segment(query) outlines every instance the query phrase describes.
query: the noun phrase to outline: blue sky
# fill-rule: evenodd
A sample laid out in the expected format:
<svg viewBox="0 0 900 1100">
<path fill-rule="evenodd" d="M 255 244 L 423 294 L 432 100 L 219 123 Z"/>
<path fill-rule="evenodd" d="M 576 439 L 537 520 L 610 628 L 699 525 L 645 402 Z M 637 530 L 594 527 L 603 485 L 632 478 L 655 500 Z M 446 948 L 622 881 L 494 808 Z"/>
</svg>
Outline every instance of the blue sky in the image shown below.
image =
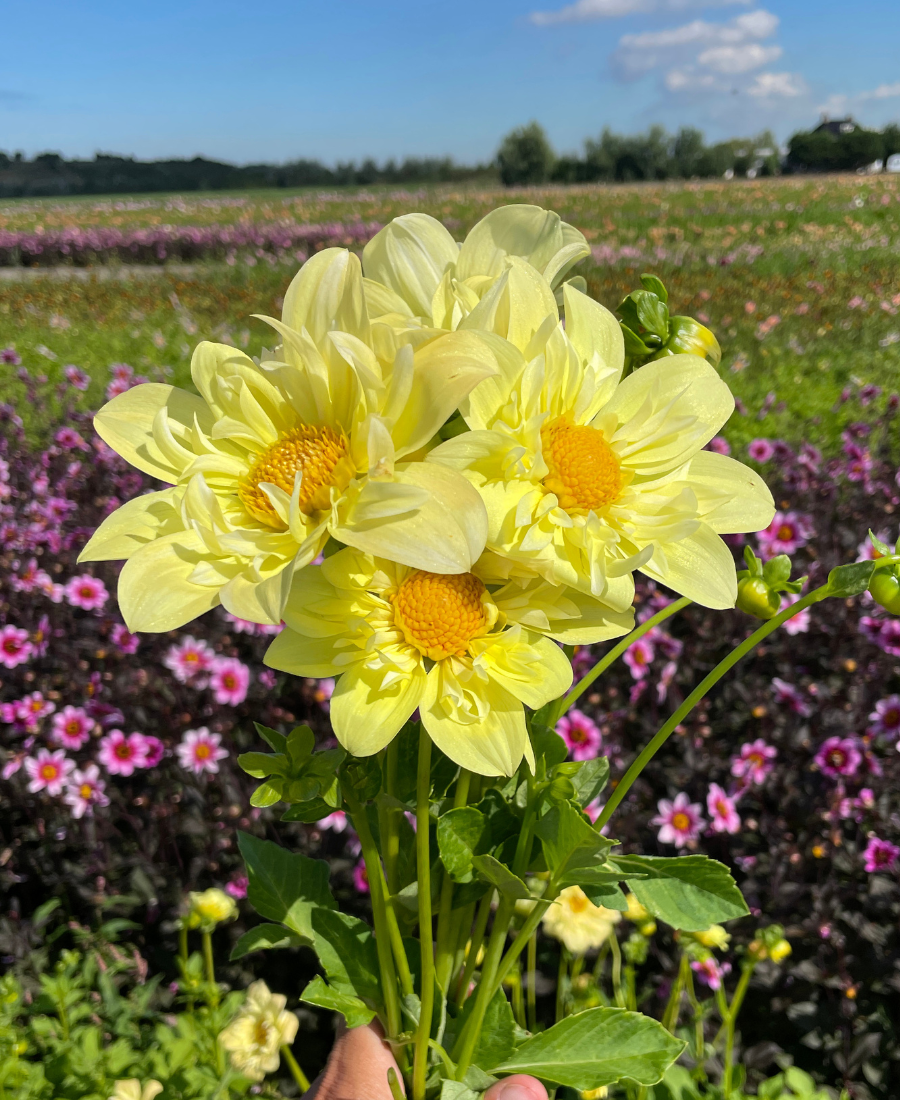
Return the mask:
<svg viewBox="0 0 900 1100">
<path fill-rule="evenodd" d="M 4 64 L 0 70 L 0 149 L 90 156 L 98 150 L 146 157 L 207 155 L 240 162 L 315 157 L 326 161 L 447 154 L 466 162 L 491 158 L 503 133 L 533 118 L 542 122 L 559 152 L 574 150 L 606 125 L 628 133 L 658 121 L 671 129 L 684 124 L 699 126 L 711 140 L 772 127 L 780 139 L 815 121 L 820 110 L 853 114 L 869 126 L 900 118 L 900 4 L 893 0 L 684 0 L 488 0 L 339 0 L 324 4 L 293 0 L 128 0 L 47 0 L 31 3 L 0 1 Z"/>
</svg>

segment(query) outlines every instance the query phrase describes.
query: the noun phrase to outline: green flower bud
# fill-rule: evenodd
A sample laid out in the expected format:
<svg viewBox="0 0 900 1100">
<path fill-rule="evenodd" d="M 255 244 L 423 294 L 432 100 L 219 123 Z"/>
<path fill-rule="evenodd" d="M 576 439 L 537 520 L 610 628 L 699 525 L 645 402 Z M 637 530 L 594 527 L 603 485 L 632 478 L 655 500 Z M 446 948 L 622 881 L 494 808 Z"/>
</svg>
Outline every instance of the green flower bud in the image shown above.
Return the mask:
<svg viewBox="0 0 900 1100">
<path fill-rule="evenodd" d="M 893 570 L 884 569 L 874 573 L 869 585 L 869 591 L 876 603 L 877 603 L 892 615 L 900 615 L 900 580 Z"/>
<path fill-rule="evenodd" d="M 748 575 L 739 581 L 736 607 L 746 613 L 763 620 L 768 620 L 772 618 L 779 612 L 781 605 L 781 597 L 777 592 L 773 591 L 762 577 L 754 577 Z"/>
<path fill-rule="evenodd" d="M 722 355 L 720 346 L 712 331 L 693 318 L 686 316 L 674 316 L 669 319 L 669 334 L 664 347 L 652 357 L 656 359 L 669 355 L 689 353 L 700 356 L 716 367 L 720 363 Z"/>
</svg>

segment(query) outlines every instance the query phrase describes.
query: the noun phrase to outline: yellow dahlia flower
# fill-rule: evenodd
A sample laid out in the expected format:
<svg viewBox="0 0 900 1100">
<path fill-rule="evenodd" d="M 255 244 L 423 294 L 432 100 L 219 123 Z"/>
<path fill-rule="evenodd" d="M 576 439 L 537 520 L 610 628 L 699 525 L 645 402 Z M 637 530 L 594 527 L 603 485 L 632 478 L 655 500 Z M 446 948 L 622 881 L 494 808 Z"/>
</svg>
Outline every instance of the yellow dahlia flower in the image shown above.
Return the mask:
<svg viewBox="0 0 900 1100">
<path fill-rule="evenodd" d="M 475 384 L 497 370 L 485 343 L 473 333 L 443 333 L 416 348 L 389 326 L 368 322 L 359 260 L 344 249 L 328 249 L 314 256 L 293 279 L 285 298 L 282 321 L 269 320 L 282 336 L 282 345 L 257 363 L 233 347 L 201 342 L 192 360 L 192 377 L 200 396 L 164 385 L 144 384 L 115 397 L 94 418 L 99 435 L 132 464 L 173 487 L 131 500 L 101 523 L 79 560 L 127 559 L 119 580 L 119 603 L 131 631 L 166 631 L 221 603 L 234 615 L 257 622 L 278 623 L 293 573 L 315 559 L 329 538 L 435 573 L 465 573 L 482 551 L 486 530 L 484 506 L 465 478 L 448 468 L 413 460 Z"/>
<path fill-rule="evenodd" d="M 448 576 L 400 565 L 347 548 L 298 574 L 284 613 L 287 628 L 273 642 L 264 659 L 271 667 L 308 677 L 339 676 L 329 707 L 336 738 L 354 755 L 367 757 L 387 745 L 417 708 L 428 734 L 443 752 L 461 766 L 484 775 L 513 775 L 523 758 L 533 761 L 522 704 L 536 709 L 561 695 L 572 683 L 571 665 L 551 638 L 608 638 L 628 631 L 631 612 L 608 607 L 583 595 L 552 587 L 540 578 L 514 579 L 494 590 L 497 572 L 491 560 L 476 564 L 471 572 Z"/>
<path fill-rule="evenodd" d="M 219 1043 L 229 1053 L 232 1066 L 251 1081 L 262 1081 L 266 1074 L 277 1070 L 280 1063 L 280 1046 L 293 1044 L 299 1025 L 298 1017 L 285 1009 L 286 997 L 280 994 L 272 994 L 263 980 L 257 980 L 248 987 L 246 999 L 237 1016 L 218 1036 Z"/>
<path fill-rule="evenodd" d="M 136 1078 L 116 1080 L 113 1093 L 109 1100 L 154 1100 L 163 1090 L 163 1086 L 159 1081 L 152 1079 L 142 1086 L 140 1080 Z"/>
<path fill-rule="evenodd" d="M 363 262 L 370 315 L 400 326 L 416 325 L 453 330 L 465 322 L 466 327 L 481 327 L 478 317 L 469 316 L 498 281 L 506 278 L 518 257 L 545 283 L 553 306 L 553 292 L 574 265 L 589 254 L 590 249 L 583 235 L 552 212 L 533 205 L 510 205 L 493 210 L 472 229 L 461 246 L 438 220 L 420 213 L 399 216 L 378 233 L 363 249 Z M 519 265 L 519 282 L 535 279 Z M 514 297 L 512 312 L 521 307 L 521 289 Z M 543 294 L 542 288 L 532 288 L 531 294 Z M 515 332 L 516 320 L 514 315 L 509 321 Z"/>
<path fill-rule="evenodd" d="M 579 886 L 573 885 L 562 890 L 543 918 L 543 928 L 546 933 L 560 941 L 573 955 L 584 955 L 587 951 L 599 948 L 613 932 L 615 924 L 622 918 L 618 911 L 594 905 Z"/>
<path fill-rule="evenodd" d="M 192 928 L 203 928 L 209 931 L 218 924 L 232 919 L 237 916 L 238 910 L 235 900 L 221 889 L 215 888 L 210 888 L 201 892 L 189 892 L 188 926 Z"/>
<path fill-rule="evenodd" d="M 496 355 L 501 374 L 483 381 L 461 405 L 470 429 L 432 450 L 427 458 L 463 470 L 481 492 L 489 515 L 488 548 L 557 583 L 621 602 L 630 592 L 635 568 L 709 608 L 732 607 L 736 598 L 736 575 L 731 552 L 719 537 L 721 533 L 756 531 L 767 526 L 775 511 L 770 491 L 756 474 L 732 458 L 701 450 L 731 415 L 735 403 L 728 388 L 708 362 L 694 355 L 676 355 L 648 364 L 621 380 L 625 352 L 620 327 L 611 312 L 567 284 L 564 289 L 566 325 L 533 322 L 534 336 L 524 355 L 504 341 L 505 353 Z"/>
</svg>

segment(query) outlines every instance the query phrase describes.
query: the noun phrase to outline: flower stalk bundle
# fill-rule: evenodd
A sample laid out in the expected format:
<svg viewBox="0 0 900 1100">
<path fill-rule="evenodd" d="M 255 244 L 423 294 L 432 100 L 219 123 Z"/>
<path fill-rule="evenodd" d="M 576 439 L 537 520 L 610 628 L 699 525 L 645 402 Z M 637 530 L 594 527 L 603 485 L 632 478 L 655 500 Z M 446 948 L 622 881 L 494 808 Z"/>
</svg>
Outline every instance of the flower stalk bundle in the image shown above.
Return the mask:
<svg viewBox="0 0 900 1100">
<path fill-rule="evenodd" d="M 859 595 L 878 577 L 876 599 L 893 608 L 897 552 L 834 570 L 826 584 L 782 608 L 782 594 L 802 591 L 784 555 L 762 565 L 750 555 L 741 578 L 722 535 L 764 530 L 776 514 L 770 491 L 756 473 L 731 458 L 705 448 L 729 417 L 735 402 L 716 369 L 720 353 L 713 334 L 689 318 L 669 317 L 666 289 L 651 275 L 621 304 L 621 320 L 588 296 L 573 267 L 591 251 L 580 232 L 537 206 L 509 206 L 487 215 L 459 245 L 439 222 L 418 213 L 397 218 L 369 241 L 360 260 L 346 249 L 324 249 L 304 265 L 287 290 L 281 319 L 267 319 L 280 343 L 257 360 L 222 344 L 200 343 L 191 362 L 195 394 L 148 382 L 116 396 L 96 417 L 97 432 L 117 452 L 168 487 L 127 502 L 103 522 L 82 553 L 83 560 L 124 559 L 118 598 L 129 631 L 170 631 L 217 605 L 255 624 L 286 624 L 265 657 L 271 668 L 303 677 L 336 677 L 330 710 L 337 746 L 317 748 L 311 730 L 256 728 L 271 752 L 246 752 L 239 763 L 261 782 L 251 802 L 282 809 L 282 820 L 312 823 L 344 809 L 359 835 L 371 894 L 373 926 L 340 911 L 328 886 L 328 865 L 248 835 L 241 836 L 252 902 L 266 922 L 242 936 L 233 955 L 303 944 L 314 946 L 324 970 L 301 994 L 303 1001 L 340 1012 L 351 1028 L 379 1019 L 413 1100 L 471 1100 L 503 1074 L 526 1073 L 586 1092 L 626 1079 L 642 1089 L 659 1080 L 686 1044 L 626 1000 L 567 1015 L 540 1032 L 534 1013 L 535 938 L 542 922 L 572 950 L 607 939 L 616 959 L 618 914 L 635 910 L 689 934 L 748 913 L 728 869 L 701 854 L 666 858 L 619 854 L 605 827 L 651 757 L 717 681 L 781 623 L 827 596 Z M 737 604 L 766 622 L 707 675 L 651 740 L 598 809 L 610 772 L 605 757 L 571 760 L 556 727 L 580 696 L 635 641 L 692 602 L 722 610 Z M 635 571 L 679 596 L 636 627 L 633 610 Z M 606 655 L 573 686 L 572 647 L 617 639 Z"/>
</svg>

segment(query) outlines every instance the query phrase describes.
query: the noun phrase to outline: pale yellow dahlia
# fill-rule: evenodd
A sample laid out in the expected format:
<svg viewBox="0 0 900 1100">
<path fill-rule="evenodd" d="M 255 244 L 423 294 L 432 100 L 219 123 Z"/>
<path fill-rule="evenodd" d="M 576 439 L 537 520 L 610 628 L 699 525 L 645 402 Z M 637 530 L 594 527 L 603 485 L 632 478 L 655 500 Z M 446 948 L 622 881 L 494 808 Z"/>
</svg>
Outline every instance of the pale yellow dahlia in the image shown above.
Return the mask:
<svg viewBox="0 0 900 1100">
<path fill-rule="evenodd" d="M 489 337 L 501 373 L 482 382 L 461 405 L 470 430 L 431 450 L 428 458 L 463 470 L 483 496 L 489 516 L 488 548 L 553 581 L 620 603 L 631 590 L 635 568 L 707 607 L 722 608 L 735 605 L 736 575 L 731 553 L 719 534 L 760 530 L 768 525 L 775 511 L 771 494 L 759 476 L 736 460 L 703 449 L 733 412 L 733 397 L 712 366 L 696 355 L 678 355 L 652 362 L 623 379 L 624 348 L 620 325 L 609 311 L 567 284 L 564 289 L 566 324 L 533 321 L 534 336 L 525 352 Z"/>
<path fill-rule="evenodd" d="M 216 925 L 230 920 L 237 916 L 238 910 L 235 900 L 223 890 L 216 888 L 210 888 L 201 892 L 190 892 L 188 897 L 189 907 L 187 918 L 189 927 L 210 930 Z"/>
<path fill-rule="evenodd" d="M 614 932 L 614 927 L 623 915 L 618 911 L 594 905 L 579 886 L 573 885 L 562 890 L 544 916 L 542 922 L 545 933 L 557 939 L 574 955 L 582 955 L 601 946 Z"/>
<path fill-rule="evenodd" d="M 218 1036 L 219 1043 L 229 1053 L 232 1066 L 251 1081 L 262 1081 L 267 1074 L 277 1070 L 280 1063 L 280 1049 L 282 1045 L 290 1046 L 293 1042 L 299 1026 L 298 1016 L 286 1010 L 286 999 L 284 995 L 271 993 L 264 981 L 258 979 L 248 987 L 246 999 L 237 1016 Z"/>
<path fill-rule="evenodd" d="M 278 623 L 294 572 L 316 558 L 330 536 L 346 544 L 436 573 L 465 573 L 482 551 L 486 531 L 485 506 L 465 478 L 443 466 L 413 460 L 475 384 L 497 370 L 492 353 L 475 333 L 443 333 L 414 347 L 393 327 L 368 321 L 359 260 L 346 250 L 328 249 L 314 256 L 293 279 L 285 298 L 282 321 L 271 320 L 283 343 L 257 363 L 233 347 L 201 342 L 192 360 L 192 377 L 200 396 L 164 385 L 144 384 L 115 397 L 94 420 L 100 436 L 132 464 L 173 487 L 129 501 L 105 520 L 82 552 L 80 560 L 127 559 L 119 581 L 119 603 L 131 631 L 164 631 L 179 626 L 220 603 L 235 615 L 255 622 Z"/>
<path fill-rule="evenodd" d="M 427 732 L 442 751 L 461 766 L 484 775 L 513 775 L 524 756 L 533 761 L 522 704 L 536 709 L 561 695 L 572 683 L 571 665 L 553 639 L 594 641 L 626 633 L 632 620 L 630 610 L 608 607 L 584 595 L 550 585 L 538 577 L 514 578 L 496 588 L 500 564 L 490 558 L 476 564 L 471 572 L 452 576 L 412 569 L 347 548 L 298 574 L 284 613 L 287 628 L 271 644 L 264 661 L 274 668 L 308 677 L 339 676 L 329 707 L 336 738 L 355 756 L 368 756 L 386 746 L 418 707 Z"/>
<path fill-rule="evenodd" d="M 549 290 L 549 303 L 553 305 L 553 292 L 566 277 L 572 267 L 591 252 L 583 235 L 552 212 L 533 205 L 508 205 L 490 212 L 470 231 L 461 246 L 439 221 L 421 212 L 400 216 L 387 225 L 364 247 L 363 260 L 370 316 L 401 326 L 415 325 L 452 330 L 460 326 L 485 327 L 478 316 L 469 317 L 499 280 L 506 280 L 517 258 L 527 262 L 528 272 L 519 275 L 519 283 L 529 279 L 532 271 Z M 509 322 L 516 335 L 516 311 L 522 307 L 522 286 L 513 295 Z M 524 293 L 542 295 L 543 287 L 533 287 Z"/>
<path fill-rule="evenodd" d="M 113 1093 L 109 1100 L 154 1100 L 163 1090 L 163 1085 L 155 1079 L 151 1079 L 142 1085 L 139 1079 L 135 1078 L 116 1080 Z"/>
</svg>

